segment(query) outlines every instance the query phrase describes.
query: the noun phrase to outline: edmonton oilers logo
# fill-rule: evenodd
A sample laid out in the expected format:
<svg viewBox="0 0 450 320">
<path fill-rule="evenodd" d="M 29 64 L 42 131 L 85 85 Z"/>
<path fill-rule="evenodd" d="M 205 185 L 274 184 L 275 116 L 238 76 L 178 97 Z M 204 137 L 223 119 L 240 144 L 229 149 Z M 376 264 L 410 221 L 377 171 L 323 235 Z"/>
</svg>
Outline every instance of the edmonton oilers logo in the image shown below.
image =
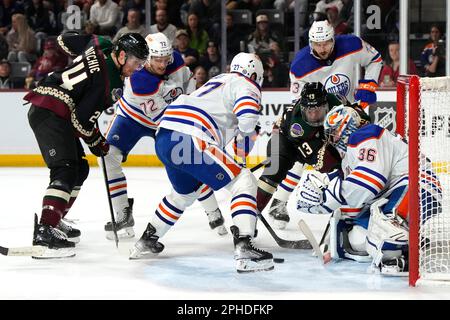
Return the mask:
<svg viewBox="0 0 450 320">
<path fill-rule="evenodd" d="M 334 74 L 327 78 L 325 81 L 324 85 L 328 93 L 336 94 L 340 94 L 344 96 L 347 96 L 349 92 L 351 85 L 350 79 L 347 75 L 338 73 L 340 74 Z"/>
<path fill-rule="evenodd" d="M 297 123 L 295 123 L 291 126 L 290 130 L 291 136 L 296 138 L 302 136 L 304 133 L 304 131 L 301 125 Z"/>
</svg>

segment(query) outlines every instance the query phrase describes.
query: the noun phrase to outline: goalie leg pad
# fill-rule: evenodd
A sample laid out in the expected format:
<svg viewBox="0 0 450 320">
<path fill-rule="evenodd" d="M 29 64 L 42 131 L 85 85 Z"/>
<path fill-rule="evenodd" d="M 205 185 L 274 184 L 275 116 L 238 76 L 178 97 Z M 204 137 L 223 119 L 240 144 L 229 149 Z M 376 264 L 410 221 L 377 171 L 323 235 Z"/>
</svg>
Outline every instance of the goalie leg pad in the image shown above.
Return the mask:
<svg viewBox="0 0 450 320">
<path fill-rule="evenodd" d="M 369 262 L 372 260 L 365 249 L 365 236 L 366 232 L 364 228 L 349 221 L 341 220 L 341 214 L 340 210 L 336 210 L 330 220 L 329 235 L 325 235 L 325 239 L 323 244 L 321 244 L 325 255 L 329 257 L 332 260 L 346 259 L 361 262 Z"/>
<path fill-rule="evenodd" d="M 387 199 L 384 198 L 377 201 L 371 205 L 370 212 L 371 212 L 367 236 L 367 251 L 373 259 L 373 264 L 378 267 L 382 261 L 392 260 L 401 256 L 403 252 L 407 250 L 408 246 L 408 231 L 399 219 L 394 215 L 384 215 L 380 208 L 387 203 Z"/>
</svg>

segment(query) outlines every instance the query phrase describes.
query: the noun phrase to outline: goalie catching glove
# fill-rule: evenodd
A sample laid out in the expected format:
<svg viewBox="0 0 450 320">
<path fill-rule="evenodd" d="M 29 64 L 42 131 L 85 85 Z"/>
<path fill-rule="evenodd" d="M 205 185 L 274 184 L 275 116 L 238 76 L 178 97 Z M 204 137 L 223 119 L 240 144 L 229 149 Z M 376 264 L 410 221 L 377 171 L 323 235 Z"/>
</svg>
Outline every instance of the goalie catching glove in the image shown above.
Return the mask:
<svg viewBox="0 0 450 320">
<path fill-rule="evenodd" d="M 107 155 L 109 150 L 109 145 L 105 138 L 104 137 L 97 128 L 91 137 L 83 137 L 83 139 L 90 150 L 95 156 L 99 157 Z"/>
<path fill-rule="evenodd" d="M 342 180 L 339 171 L 337 170 L 327 174 L 323 174 L 317 171 L 312 171 L 306 172 L 302 176 L 296 191 L 297 205 L 297 209 L 303 212 L 315 214 L 325 214 L 332 213 L 336 208 L 346 204 L 345 200 L 341 197 L 340 192 Z"/>
</svg>

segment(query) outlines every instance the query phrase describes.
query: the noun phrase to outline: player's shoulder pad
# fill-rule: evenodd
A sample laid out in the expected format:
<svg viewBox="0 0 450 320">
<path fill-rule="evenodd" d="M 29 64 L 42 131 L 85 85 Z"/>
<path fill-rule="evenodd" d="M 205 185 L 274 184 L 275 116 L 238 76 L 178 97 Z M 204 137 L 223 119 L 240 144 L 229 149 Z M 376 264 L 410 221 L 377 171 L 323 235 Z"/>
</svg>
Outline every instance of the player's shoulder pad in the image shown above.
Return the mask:
<svg viewBox="0 0 450 320">
<path fill-rule="evenodd" d="M 133 93 L 139 95 L 150 95 L 155 94 L 158 90 L 163 80 L 155 75 L 154 75 L 149 72 L 144 68 L 140 70 L 133 73 L 130 78 L 130 82 L 132 89 Z"/>
<path fill-rule="evenodd" d="M 310 50 L 310 46 L 306 46 L 299 51 L 295 56 L 291 64 L 290 71 L 296 78 L 301 78 L 312 71 L 317 69 L 321 67 L 321 65 L 317 59 L 312 56 Z"/>
<path fill-rule="evenodd" d="M 362 127 L 350 135 L 348 143 L 349 148 L 350 147 L 356 147 L 362 143 L 368 140 L 374 139 L 378 140 L 382 135 L 385 129 L 375 124 L 367 124 Z"/>
<path fill-rule="evenodd" d="M 231 79 L 230 83 L 232 83 L 234 87 L 236 87 L 239 89 L 245 89 L 243 90 L 249 89 L 252 91 L 256 91 L 260 96 L 261 92 L 261 87 L 256 82 L 245 76 L 241 74 L 236 72 L 232 72 L 232 74 L 237 75 Z"/>
<path fill-rule="evenodd" d="M 335 41 L 336 59 L 337 59 L 345 55 L 360 51 L 363 48 L 362 39 L 354 35 L 349 34 L 347 35 L 339 35 L 335 37 Z"/>
<path fill-rule="evenodd" d="M 173 62 L 169 65 L 167 66 L 166 71 L 166 75 L 169 75 L 173 73 L 185 65 L 184 61 L 180 53 L 176 51 L 173 51 Z"/>
</svg>

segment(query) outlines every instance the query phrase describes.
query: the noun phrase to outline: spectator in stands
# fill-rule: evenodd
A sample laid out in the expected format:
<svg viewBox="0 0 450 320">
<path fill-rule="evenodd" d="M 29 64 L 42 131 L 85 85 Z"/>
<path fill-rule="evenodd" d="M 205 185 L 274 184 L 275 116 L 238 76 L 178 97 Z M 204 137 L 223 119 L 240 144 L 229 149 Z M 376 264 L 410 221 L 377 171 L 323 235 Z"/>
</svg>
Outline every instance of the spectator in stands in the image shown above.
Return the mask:
<svg viewBox="0 0 450 320">
<path fill-rule="evenodd" d="M 334 6 L 329 6 L 326 10 L 327 19 L 333 27 L 335 32 L 335 35 L 346 34 L 350 32 L 349 28 L 347 23 L 340 18 L 339 14 L 339 10 L 336 6 L 332 5 Z"/>
<path fill-rule="evenodd" d="M 79 6 L 82 10 L 85 14 L 88 18 L 90 14 L 90 10 L 95 1 L 96 0 L 78 0 L 73 3 Z"/>
<path fill-rule="evenodd" d="M 113 40 L 114 41 L 118 40 L 121 36 L 125 34 L 134 32 L 135 33 L 139 33 L 145 38 L 148 33 L 149 33 L 146 29 L 141 23 L 140 16 L 140 11 L 136 9 L 130 9 L 129 11 L 128 9 L 127 23 L 125 26 L 118 30 L 118 31 L 114 37 Z"/>
<path fill-rule="evenodd" d="M 25 15 L 21 14 L 14 14 L 12 17 L 12 26 L 11 30 L 7 33 L 7 40 L 9 47 L 8 61 L 12 62 L 18 61 L 23 62 L 31 62 L 36 60 L 37 45 L 34 31 L 28 26 Z"/>
<path fill-rule="evenodd" d="M 237 0 L 237 5 L 235 9 L 244 9 L 249 10 L 252 12 L 253 16 L 256 16 L 257 11 L 261 9 L 273 9 L 273 1 L 269 0 Z"/>
<path fill-rule="evenodd" d="M 44 7 L 42 0 L 32 0 L 32 4 L 27 8 L 25 12 L 29 26 L 37 33 L 53 34 L 55 30 L 55 23 L 54 14 L 52 17 L 52 21 L 50 20 L 51 16 L 49 10 Z"/>
<path fill-rule="evenodd" d="M 347 24 L 351 31 L 353 28 L 353 22 L 354 15 L 353 6 L 353 0 L 341 0 L 343 4 L 343 6 L 340 11 L 339 14 L 340 18 L 344 21 L 348 23 Z"/>
<path fill-rule="evenodd" d="M 394 40 L 389 43 L 388 48 L 388 53 L 384 62 L 384 64 L 379 77 L 378 84 L 382 87 L 392 87 L 396 86 L 397 79 L 399 75 L 400 57 L 400 47 L 398 41 Z M 417 70 L 415 65 L 412 59 L 408 59 L 408 74 L 417 74 Z"/>
<path fill-rule="evenodd" d="M 7 58 L 8 56 L 9 49 L 7 40 L 6 39 L 3 35 L 3 34 L 0 33 L 0 60 L 3 60 Z"/>
<path fill-rule="evenodd" d="M 208 34 L 199 23 L 198 15 L 194 13 L 190 13 L 188 16 L 188 27 L 187 31 L 190 37 L 190 47 L 197 50 L 200 55 L 204 55 L 206 52 L 207 45 L 209 38 Z"/>
<path fill-rule="evenodd" d="M 264 56 L 262 58 L 263 63 L 265 71 L 263 87 L 274 87 L 278 88 L 287 86 L 287 80 L 289 76 L 287 66 L 280 61 L 281 54 L 281 50 L 276 42 L 272 42 L 269 47 L 270 49 L 270 55 Z"/>
<path fill-rule="evenodd" d="M 266 57 L 272 55 L 270 47 L 271 43 L 275 42 L 280 45 L 279 39 L 275 34 L 271 33 L 270 29 L 268 16 L 264 14 L 261 14 L 256 17 L 256 30 L 249 36 L 248 41 L 248 50 L 250 53 L 254 53 L 258 54 L 261 58 Z"/>
<path fill-rule="evenodd" d="M 87 20 L 84 26 L 83 34 L 90 35 L 94 34 L 96 29 L 96 25 L 92 22 Z"/>
<path fill-rule="evenodd" d="M 179 29 L 176 34 L 176 49 L 182 56 L 186 65 L 193 71 L 197 65 L 199 60 L 199 56 L 198 51 L 190 47 L 190 40 L 188 32 L 183 29 Z"/>
<path fill-rule="evenodd" d="M 90 9 L 90 21 L 96 25 L 96 33 L 111 36 L 115 34 L 116 30 L 115 26 L 117 22 L 119 15 L 119 9 L 117 4 L 111 0 L 97 0 L 94 4 Z"/>
<path fill-rule="evenodd" d="M 127 23 L 127 19 L 129 10 L 133 9 L 139 11 L 140 15 L 140 24 L 145 24 L 145 1 L 143 0 L 123 0 L 124 4 L 122 6 L 122 10 L 124 14 L 123 16 L 122 25 L 124 25 Z"/>
<path fill-rule="evenodd" d="M 204 27 L 208 31 L 210 38 L 217 40 L 220 36 L 220 25 L 221 5 L 220 0 L 192 0 L 190 8 L 190 12 L 192 12 L 196 14 L 200 21 L 200 25 Z"/>
<path fill-rule="evenodd" d="M 226 16 L 227 39 L 227 57 L 234 57 L 238 53 L 245 50 L 245 32 L 240 28 L 234 24 L 233 20 L 233 16 L 229 13 L 227 13 Z M 242 48 L 240 47 L 242 42 Z"/>
<path fill-rule="evenodd" d="M 208 78 L 207 73 L 204 67 L 200 65 L 196 67 L 194 71 L 194 78 L 196 82 L 196 89 L 200 88 L 203 85 L 207 82 Z"/>
<path fill-rule="evenodd" d="M 308 0 L 279 0 L 275 0 L 273 6 L 276 9 L 282 11 L 286 11 L 293 12 L 295 8 L 295 5 L 296 1 L 299 3 L 299 26 L 303 28 L 305 27 L 307 22 L 309 13 L 308 12 Z"/>
<path fill-rule="evenodd" d="M 221 62 L 221 58 L 219 52 L 219 50 L 217 44 L 213 41 L 208 41 L 207 49 L 206 51 L 206 55 L 200 57 L 200 62 L 199 64 L 205 68 L 206 72 L 210 73 L 209 72 L 210 69 L 215 66 L 219 68 L 220 69 Z"/>
<path fill-rule="evenodd" d="M 234 0 L 226 0 L 226 9 L 228 10 L 232 10 L 236 9 L 238 5 L 238 1 Z"/>
<path fill-rule="evenodd" d="M 175 38 L 177 29 L 174 25 L 169 23 L 168 20 L 167 11 L 162 9 L 160 9 L 156 11 L 155 19 L 157 24 L 153 24 L 150 28 L 150 33 L 156 33 L 160 32 L 164 34 L 171 42 L 172 43 L 174 43 Z"/>
<path fill-rule="evenodd" d="M 4 36 L 8 33 L 11 28 L 11 20 L 13 15 L 17 13 L 24 13 L 24 10 L 23 5 L 13 0 L 4 0 L 0 2 L 0 31 Z"/>
<path fill-rule="evenodd" d="M 343 6 L 343 4 L 341 0 L 321 0 L 317 2 L 316 7 L 314 13 L 321 13 L 326 14 L 326 9 L 332 6 L 334 6 L 338 8 L 338 12 L 340 11 Z"/>
<path fill-rule="evenodd" d="M 423 51 L 421 55 L 421 61 L 424 68 L 425 75 L 429 77 L 434 77 L 445 76 L 445 58 L 446 60 L 445 44 L 441 37 L 441 31 L 437 25 L 432 25 L 430 32 L 430 38 L 431 42 L 425 46 Z"/>
<path fill-rule="evenodd" d="M 44 48 L 43 55 L 39 57 L 33 66 L 28 76 L 25 80 L 25 87 L 29 89 L 35 88 L 35 83 L 43 79 L 48 73 L 55 71 L 61 70 L 67 65 L 68 61 L 67 56 L 57 48 L 56 40 L 52 39 L 47 39 L 44 44 Z"/>
<path fill-rule="evenodd" d="M 14 88 L 13 84 L 10 78 L 11 68 L 9 61 L 5 60 L 1 60 L 0 63 L 0 89 L 9 89 Z"/>
</svg>

